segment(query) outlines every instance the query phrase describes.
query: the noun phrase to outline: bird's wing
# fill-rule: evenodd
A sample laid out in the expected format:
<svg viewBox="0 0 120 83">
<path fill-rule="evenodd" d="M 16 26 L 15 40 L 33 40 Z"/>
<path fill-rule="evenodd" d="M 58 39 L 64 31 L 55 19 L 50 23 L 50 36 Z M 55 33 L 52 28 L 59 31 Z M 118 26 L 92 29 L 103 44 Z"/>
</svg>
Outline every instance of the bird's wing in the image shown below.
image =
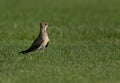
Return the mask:
<svg viewBox="0 0 120 83">
<path fill-rule="evenodd" d="M 41 38 L 37 38 L 32 44 L 30 47 L 30 48 L 27 49 L 30 51 L 32 51 L 36 49 L 42 44 L 43 40 Z"/>
<path fill-rule="evenodd" d="M 46 44 L 45 48 L 48 47 L 49 43 L 49 40 L 47 44 Z"/>
</svg>

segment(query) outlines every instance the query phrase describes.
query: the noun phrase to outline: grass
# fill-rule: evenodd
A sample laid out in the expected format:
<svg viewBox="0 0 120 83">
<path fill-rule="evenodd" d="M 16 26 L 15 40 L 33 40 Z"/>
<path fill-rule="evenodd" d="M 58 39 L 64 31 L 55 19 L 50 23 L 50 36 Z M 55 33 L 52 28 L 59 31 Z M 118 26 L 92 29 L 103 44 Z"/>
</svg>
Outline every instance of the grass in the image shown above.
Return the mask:
<svg viewBox="0 0 120 83">
<path fill-rule="evenodd" d="M 51 1 L 47 0 L 41 1 L 43 0 L 22 0 L 18 1 L 14 0 L 8 1 L 10 0 L 0 0 L 0 83 L 120 83 L 120 22 L 120 1 L 118 0 L 58 0 L 53 0 Z M 18 52 L 29 47 L 29 46 L 39 33 L 39 23 L 46 21 L 49 23 L 48 33 L 50 38 L 50 44 L 44 53 L 38 52 L 32 52 L 26 55 L 19 54 Z"/>
</svg>

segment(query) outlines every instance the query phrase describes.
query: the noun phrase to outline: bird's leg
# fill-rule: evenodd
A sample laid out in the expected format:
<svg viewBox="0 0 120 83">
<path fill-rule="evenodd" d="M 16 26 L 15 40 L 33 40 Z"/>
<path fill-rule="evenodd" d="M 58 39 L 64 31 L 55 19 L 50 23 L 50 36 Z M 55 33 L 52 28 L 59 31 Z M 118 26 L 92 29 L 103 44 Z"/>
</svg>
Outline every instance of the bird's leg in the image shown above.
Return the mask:
<svg viewBox="0 0 120 83">
<path fill-rule="evenodd" d="M 44 54 L 45 47 L 43 45 L 41 52 Z"/>
<path fill-rule="evenodd" d="M 40 50 L 43 56 L 44 52 L 45 46 L 41 46 L 39 49 L 39 52 Z"/>
</svg>

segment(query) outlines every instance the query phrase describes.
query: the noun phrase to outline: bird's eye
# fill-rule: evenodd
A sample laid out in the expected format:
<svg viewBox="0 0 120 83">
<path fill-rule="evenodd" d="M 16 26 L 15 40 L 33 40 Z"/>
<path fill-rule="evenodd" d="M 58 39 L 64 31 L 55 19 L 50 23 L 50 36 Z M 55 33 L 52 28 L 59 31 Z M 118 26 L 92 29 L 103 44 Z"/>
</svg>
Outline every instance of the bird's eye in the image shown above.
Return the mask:
<svg viewBox="0 0 120 83">
<path fill-rule="evenodd" d="M 48 25 L 48 23 L 45 23 L 45 25 Z"/>
</svg>

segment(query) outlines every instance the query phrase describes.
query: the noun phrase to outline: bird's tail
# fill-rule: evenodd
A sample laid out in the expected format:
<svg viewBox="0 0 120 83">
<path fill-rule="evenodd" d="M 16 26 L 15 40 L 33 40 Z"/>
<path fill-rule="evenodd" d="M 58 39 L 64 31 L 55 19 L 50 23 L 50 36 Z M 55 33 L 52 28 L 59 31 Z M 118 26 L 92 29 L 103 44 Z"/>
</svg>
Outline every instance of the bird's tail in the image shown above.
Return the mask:
<svg viewBox="0 0 120 83">
<path fill-rule="evenodd" d="M 25 51 L 21 51 L 18 53 L 26 54 L 31 51 L 27 50 L 23 50 Z"/>
</svg>

